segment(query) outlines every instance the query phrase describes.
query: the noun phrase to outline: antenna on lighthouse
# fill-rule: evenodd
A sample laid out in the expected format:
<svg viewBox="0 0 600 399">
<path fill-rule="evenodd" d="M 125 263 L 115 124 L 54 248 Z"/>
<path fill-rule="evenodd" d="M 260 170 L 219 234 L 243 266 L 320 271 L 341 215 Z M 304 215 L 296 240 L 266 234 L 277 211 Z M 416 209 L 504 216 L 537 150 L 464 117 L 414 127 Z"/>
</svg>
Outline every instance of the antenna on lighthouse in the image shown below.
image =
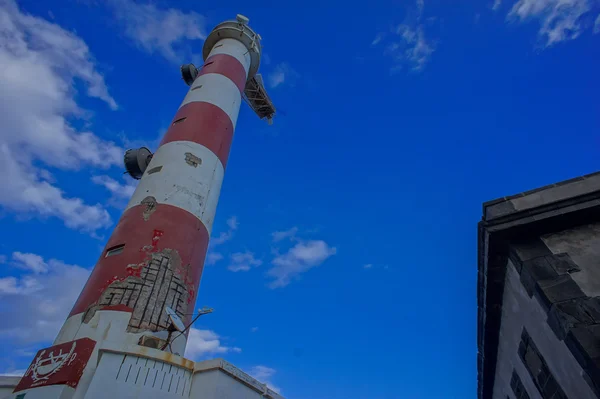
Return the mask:
<svg viewBox="0 0 600 399">
<path fill-rule="evenodd" d="M 185 326 L 179 315 L 169 307 L 165 307 L 165 311 L 167 314 L 171 322 L 171 324 L 168 329 L 168 336 L 165 343 L 161 349 L 163 350 L 170 346 L 171 343 L 180 336 L 184 334 L 195 322 L 200 316 L 211 313 L 215 310 L 212 308 L 204 307 L 198 310 L 198 313 L 188 326 Z M 171 336 L 174 331 L 179 331 L 179 334 L 171 339 Z"/>
</svg>

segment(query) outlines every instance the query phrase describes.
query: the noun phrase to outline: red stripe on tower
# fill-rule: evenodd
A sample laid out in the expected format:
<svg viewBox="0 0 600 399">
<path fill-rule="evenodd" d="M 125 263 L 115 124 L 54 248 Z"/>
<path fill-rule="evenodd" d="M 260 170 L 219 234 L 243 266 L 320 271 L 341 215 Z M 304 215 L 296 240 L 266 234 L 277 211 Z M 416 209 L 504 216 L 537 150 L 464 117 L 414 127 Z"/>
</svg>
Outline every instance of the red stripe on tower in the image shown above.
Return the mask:
<svg viewBox="0 0 600 399">
<path fill-rule="evenodd" d="M 224 167 L 226 165 L 233 137 L 234 130 L 234 126 L 230 118 L 222 109 L 215 105 L 207 102 L 192 102 L 181 107 L 177 113 L 171 126 L 166 133 L 160 145 L 175 141 L 191 141 L 204 146 L 217 155 Z"/>
<path fill-rule="evenodd" d="M 177 207 L 150 202 L 135 206 L 126 210 L 110 238 L 88 281 L 70 313 L 72 315 L 87 312 L 86 319 L 92 318 L 94 310 L 121 305 L 126 306 L 133 312 L 131 326 L 136 328 L 157 330 L 161 323 L 159 315 L 143 314 L 150 312 L 162 312 L 162 308 L 153 305 L 167 306 L 184 310 L 195 301 L 209 239 L 208 231 L 202 222 L 190 212 Z M 157 303 L 154 294 L 158 295 L 162 303 Z"/>
<path fill-rule="evenodd" d="M 200 76 L 205 74 L 214 73 L 224 75 L 234 82 L 239 89 L 240 93 L 243 93 L 246 83 L 247 71 L 238 59 L 228 54 L 216 54 L 210 56 L 206 61 L 198 75 Z"/>
</svg>

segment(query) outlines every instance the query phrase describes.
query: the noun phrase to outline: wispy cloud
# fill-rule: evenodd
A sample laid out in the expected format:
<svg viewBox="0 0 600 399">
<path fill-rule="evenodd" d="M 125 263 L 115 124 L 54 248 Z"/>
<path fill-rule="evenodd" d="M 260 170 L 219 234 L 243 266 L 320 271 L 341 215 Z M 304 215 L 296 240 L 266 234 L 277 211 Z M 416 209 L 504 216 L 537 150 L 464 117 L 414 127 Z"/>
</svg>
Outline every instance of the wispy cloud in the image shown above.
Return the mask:
<svg viewBox="0 0 600 399">
<path fill-rule="evenodd" d="M 259 365 L 253 367 L 249 370 L 249 374 L 260 382 L 267 385 L 270 389 L 276 392 L 281 394 L 281 390 L 271 382 L 272 377 L 275 375 L 276 371 L 275 369 L 265 366 Z"/>
<path fill-rule="evenodd" d="M 224 257 L 221 253 L 209 251 L 206 258 L 206 264 L 210 265 L 214 265 L 215 264 L 219 261 L 223 259 Z"/>
<path fill-rule="evenodd" d="M 229 228 L 226 232 L 222 232 L 216 237 L 212 238 L 210 243 L 212 247 L 220 245 L 232 239 L 236 230 L 238 229 L 239 225 L 238 221 L 236 216 L 231 216 L 226 222 Z"/>
<path fill-rule="evenodd" d="M 48 272 L 49 265 L 45 262 L 41 256 L 35 254 L 29 253 L 14 252 L 12 255 L 13 264 L 23 269 L 27 270 L 32 271 L 37 274 L 44 273 Z"/>
<path fill-rule="evenodd" d="M 257 332 L 259 329 L 259 327 L 252 327 L 250 331 L 253 333 Z"/>
<path fill-rule="evenodd" d="M 594 34 L 600 33 L 600 15 L 598 15 L 595 21 L 594 26 L 594 31 L 593 29 Z"/>
<path fill-rule="evenodd" d="M 406 67 L 415 72 L 421 71 L 430 60 L 435 48 L 433 42 L 427 38 L 424 22 L 422 23 L 424 8 L 424 2 L 421 0 L 416 0 L 416 18 L 409 19 L 405 22 L 394 27 L 388 36 L 381 33 L 377 35 L 371 45 L 382 45 L 384 54 L 390 57 L 394 63 L 391 68 L 392 72 L 400 70 Z"/>
<path fill-rule="evenodd" d="M 492 8 L 494 11 L 498 10 L 501 5 L 502 1 L 503 0 L 494 0 L 494 2 L 492 6 Z"/>
<path fill-rule="evenodd" d="M 283 62 L 276 65 L 272 71 L 268 74 L 267 81 L 270 88 L 275 88 L 284 84 L 285 83 L 293 86 L 299 75 L 288 63 Z"/>
<path fill-rule="evenodd" d="M 426 39 L 423 25 L 419 25 L 415 27 L 402 24 L 397 27 L 396 33 L 400 36 L 401 40 L 398 47 L 392 52 L 397 61 L 403 61 L 409 63 L 414 71 L 421 71 L 430 59 L 434 49 L 433 44 Z"/>
<path fill-rule="evenodd" d="M 419 19 L 422 15 L 424 10 L 425 3 L 424 5 L 424 0 L 416 0 L 417 10 Z"/>
<path fill-rule="evenodd" d="M 378 44 L 382 41 L 385 36 L 385 33 L 378 33 L 373 40 L 371 44 L 373 46 L 377 45 Z"/>
<path fill-rule="evenodd" d="M 75 88 L 82 87 L 88 96 L 104 101 L 111 109 L 118 109 L 117 103 L 110 94 L 101 73 L 97 70 L 94 59 L 85 42 L 74 34 L 46 20 L 21 12 L 14 1 L 6 0 L 0 3 L 0 85 L 0 168 L 3 172 L 0 176 L 0 205 L 14 212 L 61 218 L 68 227 L 91 232 L 112 224 L 108 212 L 99 204 L 86 204 L 82 199 L 70 197 L 54 183 L 52 176 L 44 166 L 74 171 L 85 166 L 104 169 L 121 164 L 123 149 L 112 142 L 104 140 L 86 129 L 77 129 L 69 122 L 73 119 L 86 117 L 86 111 L 77 105 Z"/>
<path fill-rule="evenodd" d="M 234 237 L 235 233 L 239 227 L 239 223 L 236 216 L 232 216 L 227 219 L 226 223 L 228 227 L 228 231 L 222 232 L 216 237 L 212 237 L 209 243 L 209 250 L 206 259 L 206 264 L 211 265 L 215 264 L 224 258 L 223 254 L 215 250 L 215 248 L 229 241 Z"/>
<path fill-rule="evenodd" d="M 162 9 L 153 4 L 143 4 L 130 0 L 110 0 L 109 4 L 113 7 L 116 18 L 123 24 L 125 35 L 139 47 L 149 53 L 158 53 L 168 60 L 175 63 L 182 63 L 184 58 L 191 57 L 190 41 L 204 40 L 207 36 L 205 18 L 201 15 L 193 11 L 186 12 L 173 8 Z M 196 46 L 201 46 L 201 43 L 196 43 Z"/>
<path fill-rule="evenodd" d="M 235 253 L 230 255 L 230 263 L 227 269 L 233 272 L 248 271 L 255 267 L 262 265 L 262 260 L 256 259 L 254 253 L 246 251 L 248 252 L 241 252 Z"/>
<path fill-rule="evenodd" d="M 100 185 L 107 189 L 112 195 L 116 199 L 121 201 L 130 199 L 134 192 L 137 185 L 137 181 L 132 179 L 129 176 L 127 182 L 120 182 L 106 175 L 98 175 L 92 177 L 92 181 L 96 184 Z"/>
<path fill-rule="evenodd" d="M 230 353 L 240 353 L 242 350 L 238 347 L 231 347 L 222 345 L 222 339 L 218 334 L 211 330 L 206 330 L 191 328 L 189 334 L 185 353 L 185 357 L 189 358 L 193 360 L 198 360 L 210 355 Z"/>
<path fill-rule="evenodd" d="M 288 238 L 291 239 L 295 238 L 296 235 L 298 231 L 297 227 L 290 228 L 292 229 L 281 231 L 277 231 L 273 233 L 272 234 L 272 241 L 274 242 L 278 242 Z"/>
<path fill-rule="evenodd" d="M 323 240 L 311 240 L 307 241 L 300 241 L 286 252 L 282 254 L 278 254 L 271 262 L 273 267 L 267 271 L 267 276 L 273 279 L 268 286 L 273 289 L 287 286 L 290 282 L 309 270 L 320 265 L 331 256 L 335 255 L 337 251 L 335 247 L 332 247 Z"/>
<path fill-rule="evenodd" d="M 368 264 L 363 265 L 363 269 L 368 270 L 389 270 L 389 265 L 372 264 L 370 263 Z"/>
<path fill-rule="evenodd" d="M 513 5 L 507 16 L 508 21 L 513 21 L 524 22 L 530 20 L 537 20 L 540 25 L 538 36 L 541 43 L 544 47 L 549 47 L 560 42 L 577 38 L 584 31 L 586 25 L 581 18 L 592 10 L 592 2 L 589 0 L 520 0 Z"/>
<path fill-rule="evenodd" d="M 76 265 L 69 265 L 59 260 L 53 259 L 46 261 L 39 255 L 28 253 L 15 252 L 11 255 L 14 262 L 21 263 L 25 271 L 15 276 L 0 278 L 0 299 L 5 306 L 0 307 L 0 317 L 4 320 L 12 320 L 0 326 L 0 337 L 9 340 L 17 345 L 40 342 L 51 342 L 55 337 L 67 316 L 89 275 L 89 270 Z"/>
</svg>

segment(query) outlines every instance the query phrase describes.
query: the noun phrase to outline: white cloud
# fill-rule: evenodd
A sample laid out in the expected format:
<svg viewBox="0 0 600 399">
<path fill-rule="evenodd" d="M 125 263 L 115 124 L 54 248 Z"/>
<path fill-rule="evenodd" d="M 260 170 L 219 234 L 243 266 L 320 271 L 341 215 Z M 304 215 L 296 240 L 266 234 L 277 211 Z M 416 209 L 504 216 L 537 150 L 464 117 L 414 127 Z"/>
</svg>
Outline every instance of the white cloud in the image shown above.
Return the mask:
<svg viewBox="0 0 600 399">
<path fill-rule="evenodd" d="M 102 75 L 97 71 L 93 57 L 84 41 L 74 34 L 48 21 L 21 12 L 13 0 L 1 0 L 0 5 L 0 110 L 0 168 L 3 172 L 0 176 L 0 205 L 12 211 L 62 218 L 68 227 L 92 231 L 110 224 L 110 216 L 100 205 L 88 205 L 78 198 L 70 198 L 61 190 L 53 184 L 51 174 L 39 165 L 75 171 L 86 165 L 102 168 L 107 168 L 121 163 L 122 149 L 88 131 L 75 129 L 69 121 L 74 118 L 83 118 L 88 114 L 75 101 L 77 83 L 81 83 L 88 96 L 100 99 L 113 109 L 118 108 L 115 100 L 110 96 Z"/>
<path fill-rule="evenodd" d="M 418 14 L 419 18 L 423 13 L 424 7 L 424 0 L 416 0 L 416 2 Z"/>
<path fill-rule="evenodd" d="M 299 75 L 290 65 L 284 62 L 276 65 L 272 72 L 268 76 L 267 80 L 270 88 L 275 88 L 285 83 L 293 86 L 295 82 Z"/>
<path fill-rule="evenodd" d="M 13 262 L 18 267 L 32 271 L 37 274 L 44 273 L 48 271 L 48 265 L 41 256 L 34 254 L 28 253 L 14 252 L 12 255 Z"/>
<path fill-rule="evenodd" d="M 369 269 L 373 268 L 373 264 L 366 264 L 362 267 L 365 269 Z"/>
<path fill-rule="evenodd" d="M 234 232 L 239 228 L 239 223 L 236 216 L 231 216 L 226 222 L 229 228 L 229 230 L 225 232 L 220 232 L 219 236 L 215 237 L 210 240 L 210 246 L 213 247 L 220 245 L 232 239 L 234 235 Z"/>
<path fill-rule="evenodd" d="M 241 349 L 237 347 L 229 347 L 221 345 L 221 337 L 213 331 L 209 330 L 202 330 L 194 328 L 191 328 L 189 334 L 185 353 L 185 357 L 189 358 L 193 360 L 197 360 L 208 355 L 222 354 L 231 352 L 236 353 L 240 353 Z"/>
<path fill-rule="evenodd" d="M 206 264 L 211 265 L 213 265 L 224 258 L 224 256 L 220 253 L 209 251 L 206 258 Z"/>
<path fill-rule="evenodd" d="M 237 230 L 239 226 L 239 223 L 236 216 L 231 216 L 226 222 L 228 226 L 231 230 Z"/>
<path fill-rule="evenodd" d="M 267 385 L 270 389 L 278 393 L 281 393 L 281 390 L 271 382 L 271 378 L 273 377 L 276 372 L 276 370 L 272 368 L 260 365 L 258 365 L 253 367 L 249 370 L 249 374 L 254 378 L 260 382 Z"/>
<path fill-rule="evenodd" d="M 325 241 L 319 240 L 312 240 L 308 241 L 301 241 L 287 251 L 286 253 L 278 255 L 271 261 L 273 266 L 266 274 L 274 280 L 269 283 L 269 287 L 273 289 L 287 286 L 294 278 L 298 278 L 301 274 L 321 264 L 327 259 L 336 253 L 336 248 L 329 246 Z"/>
<path fill-rule="evenodd" d="M 0 295 L 5 294 L 21 294 L 30 292 L 35 291 L 36 287 L 35 280 L 27 279 L 23 281 L 19 281 L 14 277 L 5 277 L 0 279 Z"/>
<path fill-rule="evenodd" d="M 547 47 L 562 41 L 575 39 L 581 34 L 585 27 L 580 18 L 592 9 L 592 4 L 590 0 L 519 0 L 512 8 L 508 14 L 507 18 L 514 21 L 517 20 L 521 22 L 532 19 L 537 19 L 540 24 L 538 35 L 544 46 Z"/>
<path fill-rule="evenodd" d="M 262 382 L 262 381 L 270 378 L 276 373 L 275 369 L 260 365 L 251 368 L 249 372 L 252 376 Z"/>
<path fill-rule="evenodd" d="M 390 70 L 393 72 L 403 69 L 404 66 L 408 66 L 411 70 L 416 72 L 421 71 L 430 60 L 435 48 L 431 40 L 426 37 L 425 28 L 422 22 L 422 18 L 424 6 L 424 1 L 417 0 L 416 4 L 417 12 L 417 17 L 409 22 L 403 23 L 395 27 L 388 39 L 385 41 L 384 54 L 392 58 L 394 63 Z M 381 34 L 376 37 L 372 44 L 375 45 L 382 43 L 384 36 Z M 427 20 L 434 20 L 433 16 Z"/>
<path fill-rule="evenodd" d="M 92 181 L 96 184 L 100 185 L 104 187 L 111 192 L 111 194 L 118 198 L 123 199 L 129 199 L 133 194 L 137 185 L 137 181 L 130 178 L 128 178 L 129 181 L 125 183 L 121 183 L 106 175 L 98 175 L 92 177 Z"/>
<path fill-rule="evenodd" d="M 131 0 L 111 0 L 110 3 L 118 20 L 123 24 L 125 35 L 141 48 L 149 53 L 158 53 L 171 62 L 182 63 L 184 58 L 190 57 L 191 52 L 186 41 L 204 40 L 206 38 L 205 17 L 193 11 L 185 12 L 174 8 L 162 9 L 152 4 L 141 4 Z M 201 49 L 202 42 L 194 43 L 195 49 Z"/>
<path fill-rule="evenodd" d="M 594 28 L 593 30 L 594 34 L 600 33 L 600 15 L 598 15 L 596 19 L 594 24 Z"/>
<path fill-rule="evenodd" d="M 276 70 L 271 73 L 268 78 L 270 88 L 274 88 L 285 82 L 285 75 L 284 71 L 280 68 L 276 68 Z"/>
<path fill-rule="evenodd" d="M 373 40 L 371 44 L 373 46 L 374 46 L 380 43 L 383 39 L 385 35 L 384 33 L 378 33 L 374 39 Z"/>
<path fill-rule="evenodd" d="M 243 253 L 242 252 L 231 254 L 230 257 L 230 263 L 227 269 L 233 272 L 245 271 L 249 271 L 252 267 L 256 267 L 262 265 L 262 260 L 256 259 L 253 253 L 248 251 Z"/>
<path fill-rule="evenodd" d="M 433 44 L 426 39 L 423 25 L 412 27 L 408 25 L 402 24 L 397 27 L 396 33 L 400 36 L 400 41 L 391 51 L 392 55 L 396 61 L 409 64 L 415 72 L 422 70 L 427 62 L 429 61 L 434 50 Z"/>
<path fill-rule="evenodd" d="M 298 227 L 294 227 L 290 229 L 283 231 L 277 231 L 273 233 L 272 234 L 272 238 L 273 242 L 278 242 L 288 238 L 290 239 L 294 239 L 298 231 Z"/>
<path fill-rule="evenodd" d="M 41 180 L 40 176 L 31 163 L 21 163 L 13 158 L 13 152 L 8 145 L 0 143 L 0 168 L 3 172 L 0 176 L 0 184 L 3 188 L 0 192 L 0 204 L 11 211 L 29 214 L 34 213 L 44 217 L 54 216 L 62 219 L 67 227 L 90 231 L 111 225 L 111 218 L 107 211 L 99 204 L 93 205 L 85 204 L 81 198 L 68 198 L 62 190 L 46 181 Z"/>
<path fill-rule="evenodd" d="M 257 332 L 259 329 L 258 327 L 252 327 L 250 331 L 253 333 Z"/>
<path fill-rule="evenodd" d="M 495 12 L 501 5 L 502 0 L 494 0 L 494 2 L 492 6 L 492 8 Z"/>
<path fill-rule="evenodd" d="M 49 342 L 54 339 L 72 307 L 89 275 L 90 271 L 79 266 L 66 264 L 56 259 L 51 259 L 46 262 L 42 259 L 43 263 L 47 265 L 47 271 L 40 273 L 25 273 L 15 277 L 0 278 L 0 319 L 5 320 L 10 320 L 10 323 L 1 323 L 0 328 L 0 336 L 18 344 L 40 342 Z M 12 258 L 19 258 L 18 254 L 14 253 Z"/>
</svg>

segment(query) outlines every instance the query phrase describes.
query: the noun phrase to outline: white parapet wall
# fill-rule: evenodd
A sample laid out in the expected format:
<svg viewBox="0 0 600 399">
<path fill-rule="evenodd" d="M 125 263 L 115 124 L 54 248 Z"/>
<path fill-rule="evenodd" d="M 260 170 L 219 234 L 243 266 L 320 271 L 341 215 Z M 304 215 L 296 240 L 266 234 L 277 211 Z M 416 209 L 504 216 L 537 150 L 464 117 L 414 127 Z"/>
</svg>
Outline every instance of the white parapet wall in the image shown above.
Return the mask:
<svg viewBox="0 0 600 399">
<path fill-rule="evenodd" d="M 12 393 L 19 382 L 19 377 L 0 376 L 0 399 L 14 399 L 25 393 L 24 399 L 34 398 L 35 394 L 45 391 L 61 391 L 56 397 L 67 399 L 133 398 L 156 399 L 194 398 L 211 399 L 284 399 L 283 397 L 232 364 L 222 359 L 218 359 L 196 362 L 162 351 L 136 345 L 129 345 L 124 350 L 105 345 L 98 350 L 97 364 L 90 382 L 85 391 L 79 387 L 75 389 L 60 384 L 47 386 L 43 389 L 26 390 Z"/>
<path fill-rule="evenodd" d="M 14 389 L 20 380 L 20 377 L 16 376 L 10 376 L 0 375 L 0 399 L 2 399 L 6 397 L 10 397 Z"/>
</svg>

